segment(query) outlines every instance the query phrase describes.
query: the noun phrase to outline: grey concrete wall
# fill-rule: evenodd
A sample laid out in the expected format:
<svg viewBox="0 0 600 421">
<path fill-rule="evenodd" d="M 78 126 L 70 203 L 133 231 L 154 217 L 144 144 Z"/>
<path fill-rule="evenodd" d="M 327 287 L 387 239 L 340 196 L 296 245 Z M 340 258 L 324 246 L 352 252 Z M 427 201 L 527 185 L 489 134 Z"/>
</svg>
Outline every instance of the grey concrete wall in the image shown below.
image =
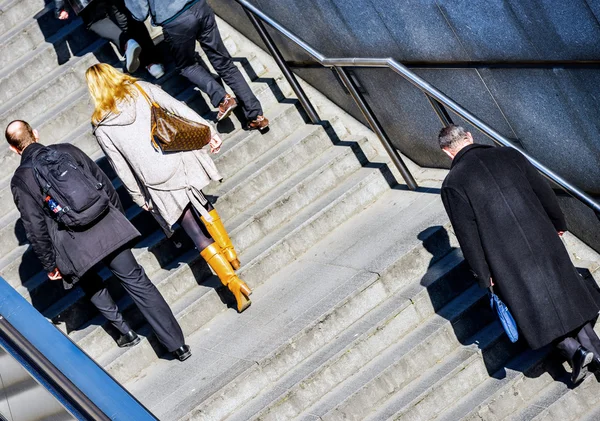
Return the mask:
<svg viewBox="0 0 600 421">
<path fill-rule="evenodd" d="M 256 5 L 328 56 L 393 57 L 400 61 L 426 60 L 436 63 L 477 60 L 587 60 L 600 58 L 600 0 L 252 0 Z M 515 140 L 543 163 L 589 193 L 600 196 L 600 69 L 505 69 L 415 69 L 417 73 L 506 136 Z M 396 147 L 422 166 L 448 168 L 449 162 L 437 147 L 435 137 L 441 126 L 423 94 L 388 69 L 361 69 L 353 72 L 366 91 L 366 96 Z M 304 69 L 297 72 L 354 116 L 361 118 L 351 101 L 328 69 Z M 219 15 L 255 41 L 261 43 L 241 8 L 232 0 L 208 0 Z M 570 217 L 571 228 L 600 251 L 600 230 L 597 219 Z M 287 59 L 301 60 L 308 58 L 296 48 L 275 35 Z M 490 143 L 475 131 L 474 135 L 479 141 Z M 581 216 L 587 212 L 572 212 Z"/>
</svg>

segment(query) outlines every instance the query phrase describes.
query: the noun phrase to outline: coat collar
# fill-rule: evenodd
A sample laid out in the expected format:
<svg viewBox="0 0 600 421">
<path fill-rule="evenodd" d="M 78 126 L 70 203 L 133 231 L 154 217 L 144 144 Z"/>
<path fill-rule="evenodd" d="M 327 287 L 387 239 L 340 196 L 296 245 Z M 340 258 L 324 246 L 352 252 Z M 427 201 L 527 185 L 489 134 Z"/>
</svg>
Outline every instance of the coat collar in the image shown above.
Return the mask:
<svg viewBox="0 0 600 421">
<path fill-rule="evenodd" d="M 32 159 L 33 154 L 39 149 L 44 147 L 45 146 L 39 143 L 34 143 L 25 148 L 21 155 L 21 165 L 28 161 Z"/>
<path fill-rule="evenodd" d="M 451 165 L 451 169 L 463 158 L 465 154 L 474 149 L 485 148 L 492 148 L 493 146 L 483 144 L 479 144 L 475 143 L 470 145 L 469 145 L 460 150 L 456 156 L 454 158 Z"/>
</svg>

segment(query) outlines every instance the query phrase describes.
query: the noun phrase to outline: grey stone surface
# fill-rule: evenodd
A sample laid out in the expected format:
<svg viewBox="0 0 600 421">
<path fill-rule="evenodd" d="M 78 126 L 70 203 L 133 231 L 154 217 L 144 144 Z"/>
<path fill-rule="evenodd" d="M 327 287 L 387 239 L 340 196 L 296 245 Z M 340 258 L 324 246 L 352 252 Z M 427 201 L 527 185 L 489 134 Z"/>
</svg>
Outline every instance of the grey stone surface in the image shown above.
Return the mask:
<svg viewBox="0 0 600 421">
<path fill-rule="evenodd" d="M 431 1 L 389 2 L 324 0 L 284 1 L 257 0 L 255 4 L 318 49 L 332 56 L 373 56 L 372 52 L 383 52 L 380 56 L 392 56 L 400 60 L 430 60 L 434 62 L 457 60 L 533 60 L 596 59 L 600 43 L 600 6 L 597 1 L 493 1 Z M 464 70 L 450 69 L 436 73 L 428 70 L 429 77 L 455 100 L 503 134 L 515 139 L 543 163 L 587 191 L 596 194 L 600 191 L 598 161 L 600 154 L 598 130 L 596 83 L 596 70 L 533 70 L 529 69 L 479 70 L 485 84 Z M 405 87 L 399 76 L 388 74 L 383 68 L 370 71 L 358 70 L 360 82 L 369 87 L 370 101 L 394 145 L 420 165 L 447 168 L 448 162 L 440 155 L 434 140 L 440 125 L 428 104 L 415 89 Z M 331 98 L 334 102 L 359 120 L 363 121 L 354 103 L 343 91 L 329 69 L 301 69 L 296 72 Z M 260 41 L 239 6 L 232 0 L 211 2 L 216 12 L 260 45 Z M 285 40 L 275 37 L 287 58 L 301 60 L 307 58 Z M 587 227 L 595 226 L 597 220 L 588 218 L 584 222 L 571 215 L 569 224 L 582 227 L 575 232 L 585 237 Z M 589 240 L 596 250 L 600 250 L 597 241 Z"/>
</svg>

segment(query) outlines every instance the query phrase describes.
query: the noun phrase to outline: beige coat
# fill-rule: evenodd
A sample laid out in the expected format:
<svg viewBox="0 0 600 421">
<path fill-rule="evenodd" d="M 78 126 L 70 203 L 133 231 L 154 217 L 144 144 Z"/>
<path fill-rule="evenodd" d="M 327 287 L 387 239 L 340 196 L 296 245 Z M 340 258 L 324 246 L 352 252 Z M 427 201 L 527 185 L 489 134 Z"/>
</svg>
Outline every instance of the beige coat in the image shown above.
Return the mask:
<svg viewBox="0 0 600 421">
<path fill-rule="evenodd" d="M 209 155 L 208 147 L 194 151 L 162 154 L 153 147 L 150 140 L 151 116 L 149 103 L 139 93 L 134 99 L 122 102 L 118 105 L 120 114 L 109 113 L 95 128 L 94 133 L 101 147 L 136 204 L 142 206 L 147 203 L 151 204 L 159 222 L 168 230 L 177 222 L 186 207 L 191 203 L 204 215 L 210 217 L 201 205 L 206 202 L 200 191 L 213 180 L 223 179 Z M 183 103 L 175 99 L 155 85 L 145 82 L 138 82 L 151 98 L 162 107 L 175 114 L 210 126 L 214 134 L 214 127 Z"/>
</svg>

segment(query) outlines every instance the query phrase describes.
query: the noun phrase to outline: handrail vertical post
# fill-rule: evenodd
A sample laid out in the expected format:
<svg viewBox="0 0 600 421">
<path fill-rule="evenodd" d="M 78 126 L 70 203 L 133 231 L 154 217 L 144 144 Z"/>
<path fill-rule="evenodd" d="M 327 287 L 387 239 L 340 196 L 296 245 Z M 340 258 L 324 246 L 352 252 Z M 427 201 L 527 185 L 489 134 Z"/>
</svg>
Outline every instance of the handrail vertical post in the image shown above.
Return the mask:
<svg viewBox="0 0 600 421">
<path fill-rule="evenodd" d="M 425 95 L 429 101 L 436 114 L 444 127 L 447 127 L 454 124 L 453 120 L 444 106 L 437 100 L 425 93 Z"/>
<path fill-rule="evenodd" d="M 356 85 L 349 76 L 347 71 L 344 68 L 335 66 L 335 70 L 358 106 L 371 128 L 380 140 L 384 148 L 389 155 L 393 163 L 397 167 L 410 190 L 416 190 L 418 186 L 414 178 L 399 154 L 397 150 L 392 144 L 380 123 L 364 98 L 357 88 Z"/>
<path fill-rule="evenodd" d="M 314 124 L 319 124 L 321 120 L 313 105 L 286 62 L 271 36 L 268 32 L 264 24 L 250 11 L 243 7 L 244 10 L 252 23 L 285 77 L 292 88 L 310 120 Z"/>
</svg>

